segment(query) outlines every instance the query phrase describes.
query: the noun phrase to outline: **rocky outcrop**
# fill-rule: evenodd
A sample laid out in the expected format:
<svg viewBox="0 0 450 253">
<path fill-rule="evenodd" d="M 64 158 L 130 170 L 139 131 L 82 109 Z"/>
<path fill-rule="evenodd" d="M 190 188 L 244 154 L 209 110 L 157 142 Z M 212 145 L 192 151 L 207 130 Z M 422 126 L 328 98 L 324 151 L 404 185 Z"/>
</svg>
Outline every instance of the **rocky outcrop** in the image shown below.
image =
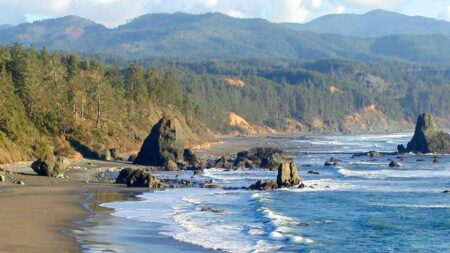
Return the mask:
<svg viewBox="0 0 450 253">
<path fill-rule="evenodd" d="M 301 180 L 301 179 L 298 175 L 297 167 L 296 166 L 294 161 L 292 161 L 288 163 L 283 163 L 279 166 L 278 171 L 277 180 L 277 184 L 279 188 L 284 187 L 289 187 L 300 184 Z"/>
<path fill-rule="evenodd" d="M 414 135 L 409 143 L 405 149 L 403 145 L 399 145 L 398 151 L 404 153 L 404 152 L 425 153 L 450 153 L 450 135 L 438 129 L 434 120 L 431 114 L 425 113 L 418 117 Z"/>
<path fill-rule="evenodd" d="M 251 185 L 250 185 L 248 189 L 252 190 L 267 191 L 273 190 L 279 187 L 276 182 L 272 181 L 270 181 L 258 180 L 258 181 Z"/>
<path fill-rule="evenodd" d="M 132 163 L 151 166 L 166 166 L 168 161 L 177 162 L 181 158 L 176 137 L 176 130 L 174 124 L 171 119 L 167 117 L 163 117 L 157 124 L 153 126 L 149 135 L 145 140 L 136 158 Z"/>
<path fill-rule="evenodd" d="M 44 158 L 41 158 L 37 160 L 31 164 L 32 169 L 40 176 L 59 177 L 63 176 L 65 172 L 68 168 L 70 166 L 70 162 L 65 158 L 62 157 L 48 156 Z"/>
<path fill-rule="evenodd" d="M 214 168 L 231 169 L 232 165 L 232 163 L 227 159 L 223 156 L 222 157 L 218 159 L 210 166 L 208 167 Z"/>
<path fill-rule="evenodd" d="M 254 148 L 247 151 L 243 151 L 238 153 L 236 158 L 233 164 L 233 167 L 238 169 L 247 168 L 257 168 L 255 167 L 265 168 L 271 170 L 275 170 L 283 163 L 292 161 L 292 158 L 285 152 L 281 150 L 268 147 L 263 148 Z"/>
<path fill-rule="evenodd" d="M 132 173 L 133 173 L 135 169 L 129 168 L 125 168 L 123 169 L 122 169 L 117 177 L 115 182 L 121 184 L 126 184 L 128 179 Z"/>
<path fill-rule="evenodd" d="M 116 179 L 117 184 L 118 183 L 126 183 L 128 187 L 136 187 L 159 188 L 165 188 L 167 185 L 161 182 L 160 180 L 153 176 L 147 173 L 145 170 L 141 169 L 136 169 L 126 168 L 121 171 Z"/>
<path fill-rule="evenodd" d="M 392 161 L 389 163 L 389 167 L 401 167 L 401 166 L 398 162 Z"/>
<path fill-rule="evenodd" d="M 195 154 L 191 149 L 184 149 L 183 156 L 184 161 L 190 166 L 194 167 L 201 166 L 202 162 L 201 161 Z"/>
</svg>

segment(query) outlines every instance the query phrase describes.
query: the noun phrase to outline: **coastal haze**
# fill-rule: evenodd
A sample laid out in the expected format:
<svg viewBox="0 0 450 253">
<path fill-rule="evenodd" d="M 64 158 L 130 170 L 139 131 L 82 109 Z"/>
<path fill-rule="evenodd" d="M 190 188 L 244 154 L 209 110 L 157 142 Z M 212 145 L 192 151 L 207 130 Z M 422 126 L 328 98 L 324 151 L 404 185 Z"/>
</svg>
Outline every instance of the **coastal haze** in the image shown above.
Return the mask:
<svg viewBox="0 0 450 253">
<path fill-rule="evenodd" d="M 294 0 L 240 1 L 202 0 L 146 1 L 111 0 L 75 1 L 7 1 L 0 1 L 0 171 L 0 252 L 412 252 L 449 252 L 450 212 L 450 117 L 450 2 L 439 0 L 428 3 L 421 1 Z"/>
</svg>

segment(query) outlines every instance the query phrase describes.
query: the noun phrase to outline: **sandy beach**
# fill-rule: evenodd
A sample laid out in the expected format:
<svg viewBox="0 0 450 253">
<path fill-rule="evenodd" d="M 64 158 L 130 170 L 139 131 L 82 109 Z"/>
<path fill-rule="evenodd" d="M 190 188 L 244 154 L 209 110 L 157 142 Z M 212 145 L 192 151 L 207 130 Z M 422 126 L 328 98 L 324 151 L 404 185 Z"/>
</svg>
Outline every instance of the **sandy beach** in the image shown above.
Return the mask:
<svg viewBox="0 0 450 253">
<path fill-rule="evenodd" d="M 81 160 L 72 162 L 71 168 L 66 174 L 68 178 L 63 179 L 37 176 L 32 170 L 29 162 L 24 162 L 1 166 L 2 174 L 6 174 L 6 182 L 0 182 L 0 252 L 80 252 L 80 247 L 73 236 L 66 232 L 77 228 L 77 222 L 84 220 L 91 212 L 83 207 L 83 203 L 94 202 L 101 198 L 100 202 L 109 202 L 108 198 L 115 201 L 119 198 L 118 190 L 125 190 L 124 186 L 115 185 L 108 183 L 99 184 L 94 182 L 86 182 L 102 172 L 113 169 L 117 170 L 124 167 L 135 167 L 128 163 Z M 216 144 L 196 151 L 200 156 L 215 157 L 244 150 L 256 146 L 277 146 L 279 139 L 275 137 L 227 137 L 222 139 Z M 16 183 L 20 181 L 25 182 L 24 186 Z M 95 199 L 88 200 L 91 196 Z"/>
</svg>

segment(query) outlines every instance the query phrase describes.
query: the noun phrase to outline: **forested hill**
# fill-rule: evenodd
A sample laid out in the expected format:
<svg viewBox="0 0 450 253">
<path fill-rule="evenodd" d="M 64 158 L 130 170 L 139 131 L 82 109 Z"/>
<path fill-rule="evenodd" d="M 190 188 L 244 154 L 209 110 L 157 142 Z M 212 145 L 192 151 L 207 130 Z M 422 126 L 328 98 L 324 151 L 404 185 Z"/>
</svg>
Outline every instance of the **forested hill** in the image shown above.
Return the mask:
<svg viewBox="0 0 450 253">
<path fill-rule="evenodd" d="M 119 152 L 137 150 L 153 125 L 163 115 L 169 115 L 174 119 L 178 129 L 177 135 L 184 145 L 207 141 L 212 135 L 199 118 L 198 107 L 180 90 L 174 74 L 147 69 L 132 65 L 120 69 L 116 67 L 107 67 L 94 60 L 82 60 L 78 55 L 68 54 L 49 53 L 45 50 L 26 49 L 16 45 L 7 48 L 0 46 L 0 163 L 31 159 L 33 157 L 42 156 L 50 152 L 69 157 L 79 157 L 80 153 L 86 156 L 95 158 L 101 156 L 109 148 L 118 148 Z"/>
<path fill-rule="evenodd" d="M 179 135 L 185 145 L 209 140 L 213 136 L 211 132 L 228 134 L 233 133 L 264 134 L 276 131 L 337 132 L 396 131 L 412 127 L 417 114 L 426 111 L 432 113 L 449 127 L 447 116 L 450 112 L 450 68 L 415 65 L 400 63 L 368 64 L 344 60 L 327 60 L 312 62 L 291 62 L 271 60 L 220 60 L 204 61 L 159 59 L 138 61 L 134 64 L 106 66 L 94 60 L 82 59 L 74 54 L 48 53 L 46 49 L 38 50 L 14 45 L 9 47 L 0 47 L 0 150 L 0 163 L 26 159 L 52 151 L 58 154 L 75 157 L 80 153 L 99 156 L 108 148 L 119 148 L 123 152 L 137 149 L 153 124 L 164 114 L 169 114 L 176 119 Z"/>
<path fill-rule="evenodd" d="M 309 31 L 318 33 L 337 34 L 346 36 L 367 37 L 377 37 L 401 34 L 416 35 L 430 35 L 435 34 L 450 35 L 450 22 L 419 16 L 409 16 L 393 12 L 381 10 L 375 10 L 364 14 L 332 14 L 323 16 L 304 24 L 286 23 L 285 26 L 299 31 Z"/>
<path fill-rule="evenodd" d="M 204 62 L 151 63 L 155 66 L 170 68 L 174 70 L 184 91 L 197 101 L 203 114 L 203 118 L 210 128 L 225 131 L 232 129 L 228 123 L 227 113 L 233 112 L 245 119 L 251 124 L 267 126 L 277 130 L 290 131 L 341 132 L 398 131 L 412 128 L 417 115 L 425 111 L 432 113 L 442 120 L 442 126 L 449 126 L 450 101 L 446 98 L 450 97 L 450 68 L 430 67 L 398 63 L 384 64 L 368 64 L 342 60 L 328 60 L 305 63 L 266 61 L 222 61 L 217 60 Z"/>
<path fill-rule="evenodd" d="M 336 58 L 363 61 L 401 61 L 430 64 L 450 64 L 450 38 L 448 33 L 422 34 L 423 23 L 408 22 L 408 28 L 402 30 L 401 34 L 392 34 L 399 32 L 400 23 L 395 23 L 379 28 L 392 35 L 370 38 L 347 37 L 340 35 L 322 34 L 306 31 L 297 31 L 288 27 L 284 24 L 276 24 L 260 19 L 242 19 L 234 18 L 218 13 L 195 15 L 180 13 L 173 14 L 150 14 L 138 17 L 129 22 L 114 29 L 109 29 L 92 21 L 75 16 L 71 16 L 27 23 L 12 27 L 0 29 L 0 43 L 8 45 L 15 42 L 38 47 L 46 46 L 50 49 L 91 54 L 98 54 L 133 59 L 149 57 L 177 57 L 194 59 L 246 59 L 250 58 L 300 60 L 306 61 Z M 335 28 L 335 31 L 352 31 L 356 34 L 363 33 L 349 24 L 342 22 L 342 27 Z M 445 30 L 446 23 L 429 31 Z"/>
</svg>

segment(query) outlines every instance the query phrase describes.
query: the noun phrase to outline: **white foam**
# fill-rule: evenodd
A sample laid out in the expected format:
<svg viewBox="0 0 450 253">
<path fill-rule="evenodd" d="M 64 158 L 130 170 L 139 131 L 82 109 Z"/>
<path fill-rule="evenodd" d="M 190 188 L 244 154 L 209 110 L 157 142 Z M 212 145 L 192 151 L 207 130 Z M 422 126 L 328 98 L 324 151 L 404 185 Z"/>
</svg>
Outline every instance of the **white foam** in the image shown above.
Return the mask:
<svg viewBox="0 0 450 253">
<path fill-rule="evenodd" d="M 303 188 L 283 188 L 279 189 L 280 191 L 301 192 L 306 192 L 329 191 L 342 191 L 353 190 L 358 188 L 357 186 L 349 182 L 346 182 L 329 178 L 321 178 L 323 179 L 311 180 L 304 180 L 303 183 L 307 186 Z"/>
<path fill-rule="evenodd" d="M 285 238 L 285 236 L 281 233 L 277 231 L 274 231 L 270 233 L 269 238 L 273 239 L 274 240 L 284 240 Z"/>
<path fill-rule="evenodd" d="M 375 204 L 376 206 L 387 207 L 391 207 L 406 208 L 410 208 L 427 209 L 448 209 L 450 208 L 450 204 L 442 204 L 426 205 L 408 204 Z"/>
<path fill-rule="evenodd" d="M 347 177 L 359 177 L 371 179 L 399 178 L 421 178 L 444 177 L 450 177 L 450 169 L 442 170 L 419 170 L 399 169 L 395 169 L 365 170 L 353 170 L 342 168 L 337 171 L 341 174 Z"/>
<path fill-rule="evenodd" d="M 305 238 L 301 236 L 293 236 L 290 238 L 290 242 L 296 244 L 309 244 L 314 243 L 314 240 L 307 238 Z"/>
</svg>

